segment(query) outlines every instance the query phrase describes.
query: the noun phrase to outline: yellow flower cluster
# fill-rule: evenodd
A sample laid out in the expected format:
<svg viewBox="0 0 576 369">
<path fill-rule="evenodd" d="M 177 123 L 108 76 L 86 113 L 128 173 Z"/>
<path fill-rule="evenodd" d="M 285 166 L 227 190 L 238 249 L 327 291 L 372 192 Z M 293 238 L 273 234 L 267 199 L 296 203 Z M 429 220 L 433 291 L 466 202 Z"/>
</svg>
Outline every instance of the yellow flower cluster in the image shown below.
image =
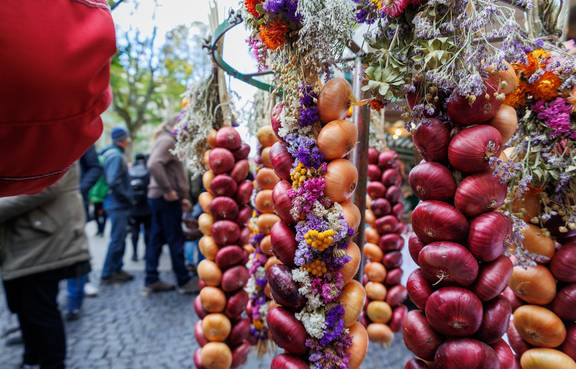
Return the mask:
<svg viewBox="0 0 576 369">
<path fill-rule="evenodd" d="M 256 330 L 262 330 L 264 328 L 264 324 L 262 320 L 258 319 L 258 320 L 253 321 L 253 325 Z"/>
<path fill-rule="evenodd" d="M 323 261 L 319 260 L 314 260 L 314 261 L 306 265 L 305 268 L 309 273 L 315 276 L 321 276 L 327 272 L 327 268 L 325 263 Z"/>
<path fill-rule="evenodd" d="M 320 232 L 316 230 L 309 230 L 304 236 L 305 242 L 313 248 L 321 252 L 327 249 L 334 241 L 333 237 L 335 233 L 335 231 L 331 229 L 324 231 Z"/>
<path fill-rule="evenodd" d="M 291 173 L 291 177 L 293 188 L 296 189 L 300 187 L 307 179 L 313 176 L 313 172 L 311 169 L 307 168 L 301 163 L 299 163 L 296 168 L 293 169 Z"/>
</svg>

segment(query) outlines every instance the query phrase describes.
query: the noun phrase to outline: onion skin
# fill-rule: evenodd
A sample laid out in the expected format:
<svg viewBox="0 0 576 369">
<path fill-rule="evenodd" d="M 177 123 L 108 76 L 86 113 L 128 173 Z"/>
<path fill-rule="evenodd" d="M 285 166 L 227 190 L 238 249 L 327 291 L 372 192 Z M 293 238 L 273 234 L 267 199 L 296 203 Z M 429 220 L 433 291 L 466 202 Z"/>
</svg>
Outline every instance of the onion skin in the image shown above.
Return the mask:
<svg viewBox="0 0 576 369">
<path fill-rule="evenodd" d="M 501 105 L 501 102 L 495 98 L 494 94 L 497 90 L 498 82 L 494 80 L 490 80 L 483 82 L 486 90 L 483 94 L 475 96 L 475 99 L 471 104 L 465 96 L 454 96 L 454 98 L 450 100 L 447 106 L 447 113 L 452 122 L 460 126 L 466 126 L 486 122 L 493 118 Z"/>
<path fill-rule="evenodd" d="M 246 363 L 247 359 L 247 357 L 251 348 L 251 347 L 250 343 L 246 342 L 234 349 L 232 356 L 233 357 L 231 367 L 233 369 L 238 367 Z"/>
<path fill-rule="evenodd" d="M 372 301 L 384 301 L 386 297 L 387 293 L 387 289 L 386 288 L 382 283 L 376 282 L 367 282 L 365 286 L 366 293 L 368 298 Z"/>
<path fill-rule="evenodd" d="M 392 209 L 389 201 L 383 198 L 378 198 L 374 200 L 373 200 L 370 207 L 376 217 L 381 217 L 389 214 Z"/>
<path fill-rule="evenodd" d="M 216 136 L 216 146 L 218 147 L 225 148 L 231 150 L 235 150 L 240 148 L 242 141 L 239 133 L 234 128 L 230 127 L 223 127 L 217 131 Z"/>
<path fill-rule="evenodd" d="M 502 144 L 502 138 L 499 132 L 493 127 L 486 125 L 480 125 L 464 129 L 454 136 L 449 145 L 448 152 L 449 162 L 455 169 L 467 174 L 483 172 L 490 170 L 488 159 L 492 155 L 497 157 L 500 153 Z"/>
<path fill-rule="evenodd" d="M 455 205 L 458 210 L 468 217 L 475 217 L 484 213 L 495 210 L 503 205 L 508 188 L 490 173 L 484 174 L 472 175 L 465 178 L 458 187 L 455 194 Z"/>
<path fill-rule="evenodd" d="M 300 358 L 294 355 L 286 354 L 281 354 L 274 357 L 271 363 L 271 369 L 309 369 L 308 363 Z"/>
<path fill-rule="evenodd" d="M 513 311 L 519 307 L 524 303 L 519 299 L 518 299 L 512 290 L 508 287 L 506 287 L 502 293 L 501 295 L 507 299 L 510 303 Z"/>
<path fill-rule="evenodd" d="M 566 337 L 566 330 L 564 325 L 558 316 L 551 311 L 543 307 L 534 305 L 523 305 L 514 312 L 514 317 L 513 324 L 524 341 L 530 344 L 538 347 L 553 348 L 560 346 L 564 341 Z"/>
<path fill-rule="evenodd" d="M 407 307 L 403 305 L 397 307 L 393 310 L 392 317 L 389 323 L 390 329 L 394 332 L 398 332 L 401 330 L 402 326 L 402 322 L 404 318 L 408 311 Z"/>
<path fill-rule="evenodd" d="M 256 181 L 258 189 L 273 189 L 275 185 L 280 179 L 275 173 L 273 169 L 267 168 L 261 168 L 256 175 Z"/>
<path fill-rule="evenodd" d="M 224 342 L 229 335 L 231 331 L 231 324 L 229 319 L 224 314 L 216 313 L 208 314 L 202 321 L 202 328 L 204 335 L 209 342 Z"/>
<path fill-rule="evenodd" d="M 208 343 L 208 341 L 205 337 L 203 333 L 202 326 L 202 321 L 200 320 L 196 322 L 194 332 L 194 336 L 200 347 L 202 347 Z"/>
<path fill-rule="evenodd" d="M 459 339 L 448 341 L 441 345 L 437 350 L 434 361 L 434 369 L 500 369 L 500 367 L 495 351 L 489 346 L 482 342 L 471 339 Z"/>
<path fill-rule="evenodd" d="M 382 152 L 381 152 L 378 158 L 378 165 L 383 169 L 393 168 L 397 166 L 398 154 L 393 150 L 386 150 Z"/>
<path fill-rule="evenodd" d="M 226 344 L 218 342 L 210 342 L 201 349 L 200 354 L 200 361 L 201 365 L 208 369 L 227 369 L 231 367 L 232 361 L 232 354 L 229 348 Z"/>
<path fill-rule="evenodd" d="M 405 364 L 404 369 L 429 369 L 429 366 L 423 361 L 416 359 L 411 359 Z"/>
<path fill-rule="evenodd" d="M 210 206 L 210 213 L 214 216 L 216 220 L 235 220 L 238 216 L 239 210 L 237 204 L 234 200 L 229 197 L 223 196 L 215 197 Z"/>
<path fill-rule="evenodd" d="M 514 267 L 511 279 L 509 284 L 515 295 L 527 303 L 541 305 L 546 305 L 552 302 L 556 295 L 556 282 L 548 269 L 542 265 L 538 265 L 525 268 L 518 266 Z"/>
<path fill-rule="evenodd" d="M 350 327 L 350 335 L 352 339 L 352 343 L 348 350 L 349 358 L 349 368 L 354 369 L 359 368 L 365 357 L 367 353 L 368 349 L 368 344 L 369 338 L 366 330 L 363 325 L 357 322 Z"/>
<path fill-rule="evenodd" d="M 508 140 L 512 137 L 516 131 L 518 127 L 518 119 L 516 110 L 512 107 L 508 105 L 502 104 L 496 113 L 496 114 L 489 123 L 492 126 L 498 130 L 502 136 L 502 139 L 505 144 Z"/>
<path fill-rule="evenodd" d="M 295 234 L 290 227 L 283 222 L 277 222 L 272 227 L 270 232 L 272 248 L 274 254 L 281 262 L 290 267 L 294 267 L 294 259 L 297 247 L 297 242 L 295 239 Z"/>
<path fill-rule="evenodd" d="M 367 192 L 370 197 L 374 200 L 380 198 L 384 198 L 386 194 L 386 188 L 381 182 L 375 181 L 369 181 L 367 187 Z"/>
<path fill-rule="evenodd" d="M 281 116 L 284 108 L 283 103 L 277 103 L 273 108 L 271 114 L 271 125 L 274 132 L 279 139 L 281 140 L 283 139 L 279 137 L 278 131 L 281 127 Z"/>
<path fill-rule="evenodd" d="M 418 262 L 418 257 L 420 252 L 425 245 L 421 242 L 415 234 L 414 234 L 410 236 L 408 244 L 409 246 L 409 252 L 413 260 L 417 265 Z"/>
<path fill-rule="evenodd" d="M 371 146 L 368 150 L 368 163 L 372 165 L 377 165 L 378 163 L 378 158 L 380 153 L 376 148 L 372 147 Z"/>
<path fill-rule="evenodd" d="M 209 158 L 209 166 L 212 171 L 215 175 L 226 173 L 232 170 L 234 166 L 235 162 L 233 154 L 228 150 L 224 148 L 215 148 L 210 151 Z"/>
<path fill-rule="evenodd" d="M 203 307 L 202 304 L 200 297 L 201 296 L 197 296 L 194 300 L 193 306 L 196 313 L 199 318 L 202 319 L 207 315 L 207 313 Z"/>
<path fill-rule="evenodd" d="M 385 254 L 382 260 L 382 262 L 387 269 L 392 269 L 396 268 L 401 267 L 403 258 L 402 253 L 398 251 L 394 251 Z"/>
<path fill-rule="evenodd" d="M 344 309 L 344 316 L 343 318 L 345 327 L 350 327 L 356 322 L 365 304 L 366 297 L 366 293 L 362 284 L 358 281 L 352 280 L 345 285 L 339 300 Z"/>
<path fill-rule="evenodd" d="M 290 197 L 288 194 L 292 187 L 288 181 L 282 180 L 276 184 L 272 193 L 272 197 L 276 214 L 282 219 L 282 221 L 291 226 L 295 222 L 290 212 L 292 206 L 292 202 Z"/>
<path fill-rule="evenodd" d="M 236 219 L 236 223 L 240 225 L 246 225 L 250 219 L 252 214 L 252 210 L 250 207 L 246 206 L 241 209 L 240 210 L 238 215 Z M 250 235 L 248 231 L 248 237 L 246 240 L 245 233 L 247 228 L 243 228 L 241 232 L 241 234 L 240 239 L 243 244 L 248 244 L 250 241 Z"/>
<path fill-rule="evenodd" d="M 393 186 L 397 183 L 400 178 L 400 174 L 397 168 L 390 168 L 390 169 L 386 169 L 382 174 L 381 180 L 384 185 L 388 187 Z"/>
<path fill-rule="evenodd" d="M 512 275 L 513 265 L 509 258 L 503 255 L 491 263 L 482 265 L 477 279 L 473 289 L 474 293 L 483 301 L 488 301 L 493 299 L 502 293 L 507 286 Z"/>
<path fill-rule="evenodd" d="M 317 137 L 318 148 L 324 157 L 328 161 L 345 157 L 354 147 L 358 139 L 358 131 L 356 125 L 346 120 L 334 120 L 325 125 L 320 131 Z"/>
<path fill-rule="evenodd" d="M 304 327 L 301 322 L 296 319 L 291 313 L 283 308 L 280 307 L 269 310 L 266 318 L 270 332 L 270 336 L 277 345 L 288 352 L 299 355 L 304 355 L 307 351 L 305 344 L 307 334 Z"/>
<path fill-rule="evenodd" d="M 306 301 L 304 297 L 298 292 L 298 286 L 292 279 L 291 271 L 287 266 L 280 264 L 275 264 L 266 270 L 266 277 L 270 286 L 272 295 L 275 301 L 287 308 L 296 311 L 301 309 L 304 305 Z"/>
<path fill-rule="evenodd" d="M 348 256 L 350 256 L 350 261 L 343 266 L 341 270 L 342 278 L 345 284 L 351 281 L 359 270 L 361 261 L 361 253 L 360 249 L 355 242 L 349 242 L 349 243 L 345 251 Z"/>
<path fill-rule="evenodd" d="M 368 261 L 380 262 L 382 259 L 384 254 L 383 253 L 379 246 L 376 245 L 372 243 L 367 243 L 364 245 L 363 252 L 366 257 L 367 257 Z"/>
<path fill-rule="evenodd" d="M 477 332 L 482 322 L 483 307 L 481 301 L 469 290 L 457 287 L 445 287 L 435 292 L 431 295 L 426 303 L 425 311 L 428 322 L 436 331 L 442 334 L 455 337 L 464 337 L 469 336 Z"/>
<path fill-rule="evenodd" d="M 386 236 L 387 236 L 387 233 L 394 232 L 396 229 L 398 225 L 398 219 L 393 215 L 386 215 L 376 220 L 376 224 L 375 224 L 377 231 Z"/>
<path fill-rule="evenodd" d="M 561 351 L 568 355 L 569 356 L 574 360 L 576 360 L 576 325 L 573 325 L 567 329 L 567 335 L 565 340 L 562 346 L 561 347 Z"/>
<path fill-rule="evenodd" d="M 553 239 L 549 236 L 544 233 L 545 230 L 537 226 L 532 224 L 528 224 L 522 231 L 522 235 L 524 236 L 522 243 L 525 249 L 530 252 L 543 256 L 547 260 L 553 257 L 555 253 L 555 243 Z"/>
<path fill-rule="evenodd" d="M 391 329 L 388 325 L 380 323 L 371 323 L 366 327 L 369 338 L 371 342 L 375 342 L 384 345 L 388 345 L 392 342 L 393 338 L 393 333 Z"/>
<path fill-rule="evenodd" d="M 216 222 L 212 226 L 212 233 L 214 240 L 219 246 L 223 246 L 233 244 L 239 239 L 240 235 L 240 229 L 238 225 L 234 222 L 227 220 L 221 220 Z"/>
<path fill-rule="evenodd" d="M 250 276 L 247 269 L 242 265 L 240 265 L 229 269 L 223 273 L 222 278 L 222 282 L 221 287 L 224 292 L 233 292 L 238 290 L 245 286 Z"/>
<path fill-rule="evenodd" d="M 404 241 L 402 237 L 397 234 L 394 233 L 390 234 L 385 234 L 381 237 L 380 237 L 378 245 L 384 252 L 389 252 L 398 250 L 402 249 Z"/>
<path fill-rule="evenodd" d="M 388 187 L 385 195 L 386 199 L 392 203 L 394 203 L 398 202 L 402 194 L 400 187 L 393 185 L 395 186 Z"/>
<path fill-rule="evenodd" d="M 245 180 L 238 185 L 238 189 L 235 197 L 239 204 L 244 205 L 248 204 L 250 200 L 254 187 L 254 186 L 252 182 L 253 181 Z"/>
<path fill-rule="evenodd" d="M 250 168 L 248 160 L 243 160 L 237 161 L 230 175 L 236 182 L 240 182 L 246 179 Z"/>
<path fill-rule="evenodd" d="M 421 269 L 415 269 L 408 278 L 406 285 L 409 297 L 412 301 L 419 309 L 424 310 L 426 305 L 426 302 L 431 294 L 433 293 L 433 289 L 431 284 L 427 280 L 424 276 L 424 274 Z"/>
<path fill-rule="evenodd" d="M 576 282 L 576 242 L 563 245 L 556 253 L 552 259 L 551 264 L 551 271 L 555 278 L 563 282 L 569 282 L 573 283 Z"/>
<path fill-rule="evenodd" d="M 406 299 L 408 295 L 407 290 L 404 286 L 400 285 L 396 285 L 389 290 L 387 294 L 386 301 L 391 307 L 396 307 L 402 304 Z"/>
<path fill-rule="evenodd" d="M 333 202 L 342 202 L 349 199 L 352 195 L 356 188 L 358 180 L 358 173 L 356 168 L 351 161 L 344 159 L 337 159 L 332 161 L 328 164 L 325 176 L 326 182 L 325 193 Z"/>
<path fill-rule="evenodd" d="M 468 232 L 468 222 L 464 216 L 454 207 L 443 202 L 435 201 L 422 201 L 415 209 L 412 214 L 412 222 L 414 230 L 419 239 L 426 244 L 438 241 L 452 241 L 456 242 L 465 240 Z"/>
<path fill-rule="evenodd" d="M 504 242 L 511 231 L 511 225 L 508 219 L 502 214 L 495 212 L 490 212 L 476 217 L 471 223 L 468 238 L 468 248 L 473 255 L 482 261 L 488 262 L 495 260 L 504 253 Z"/>
<path fill-rule="evenodd" d="M 369 180 L 372 181 L 378 181 L 381 179 L 382 173 L 378 166 L 374 164 L 369 164 L 368 166 L 367 175 Z"/>
<path fill-rule="evenodd" d="M 438 348 L 442 343 L 442 339 L 432 328 L 421 311 L 417 310 L 414 310 L 407 313 L 402 324 L 403 339 L 407 348 L 419 358 L 428 361 L 432 361 Z"/>
<path fill-rule="evenodd" d="M 396 268 L 389 271 L 386 276 L 385 283 L 388 286 L 393 286 L 399 284 L 400 284 L 403 273 L 403 270 L 400 268 Z"/>
<path fill-rule="evenodd" d="M 514 324 L 509 324 L 507 332 L 507 336 L 511 347 L 518 356 L 520 356 L 526 351 L 530 349 L 531 347 L 527 342 L 523 340 L 519 333 Z"/>
<path fill-rule="evenodd" d="M 323 87 L 318 98 L 318 109 L 321 122 L 325 124 L 335 120 L 343 119 L 347 116 L 348 110 L 351 104 L 352 88 L 346 80 L 342 78 L 333 78 L 326 83 Z"/>
<path fill-rule="evenodd" d="M 433 162 L 425 162 L 417 165 L 410 171 L 409 178 L 410 185 L 420 200 L 431 200 L 448 201 L 452 199 L 455 193 L 457 186 L 449 170 L 443 165 Z"/>
<path fill-rule="evenodd" d="M 220 269 L 224 271 L 231 267 L 242 264 L 245 258 L 245 253 L 243 249 L 238 246 L 232 245 L 221 248 L 218 252 L 215 259 L 216 263 Z"/>
<path fill-rule="evenodd" d="M 516 357 L 510 346 L 503 339 L 499 339 L 497 342 L 491 345 L 497 355 L 498 361 L 500 364 L 500 369 L 521 369 L 516 359 Z"/>
<path fill-rule="evenodd" d="M 227 343 L 232 347 L 236 347 L 242 344 L 244 340 L 246 340 L 250 335 L 250 321 L 247 319 L 242 319 L 234 325 L 228 338 Z"/>
<path fill-rule="evenodd" d="M 349 200 L 344 202 L 340 203 L 342 209 L 343 215 L 348 225 L 353 229 L 354 233 L 356 233 L 358 229 L 361 219 L 361 214 L 359 208 L 351 201 Z"/>
<path fill-rule="evenodd" d="M 292 158 L 287 149 L 281 142 L 277 142 L 271 147 L 270 154 L 270 158 L 275 172 L 277 176 L 281 179 L 286 180 L 290 180 L 290 173 L 292 166 L 293 162 Z"/>
<path fill-rule="evenodd" d="M 232 152 L 234 157 L 237 161 L 243 160 L 248 158 L 251 149 L 249 145 L 248 144 L 243 142 L 240 147 Z"/>
<path fill-rule="evenodd" d="M 576 322 L 576 284 L 570 284 L 559 291 L 552 303 L 552 310 L 561 318 L 568 321 Z"/>
<path fill-rule="evenodd" d="M 225 174 L 219 174 L 213 178 L 210 184 L 210 189 L 212 193 L 216 196 L 224 196 L 231 197 L 236 193 L 237 189 L 237 183 L 232 177 Z"/>
<path fill-rule="evenodd" d="M 448 125 L 435 118 L 429 119 L 430 124 L 421 124 L 416 130 L 413 135 L 413 139 L 415 146 L 418 151 L 427 162 L 444 162 L 447 160 L 448 152 L 448 147 L 450 140 L 450 129 Z"/>
<path fill-rule="evenodd" d="M 235 319 L 239 318 L 244 310 L 249 301 L 249 296 L 245 291 L 241 290 L 235 294 L 228 299 L 226 308 L 224 313 L 229 317 Z"/>
<path fill-rule="evenodd" d="M 456 243 L 450 242 L 435 242 L 424 247 L 420 252 L 418 260 L 426 278 L 433 284 L 441 282 L 453 282 L 463 286 L 468 286 L 474 283 L 478 274 L 479 268 L 477 261 L 469 251 L 464 247 Z"/>
<path fill-rule="evenodd" d="M 477 333 L 478 339 L 489 344 L 496 343 L 507 331 L 512 311 L 510 303 L 503 297 L 499 297 L 486 303 L 484 307 L 484 311 L 481 325 Z"/>
<path fill-rule="evenodd" d="M 201 348 L 197 348 L 194 353 L 193 357 L 193 361 L 196 369 L 206 369 L 201 363 Z"/>
<path fill-rule="evenodd" d="M 537 348 L 535 349 L 531 349 L 524 353 L 521 358 L 521 365 L 523 369 L 576 369 L 576 362 L 567 355 L 557 350 L 542 348 Z"/>
</svg>

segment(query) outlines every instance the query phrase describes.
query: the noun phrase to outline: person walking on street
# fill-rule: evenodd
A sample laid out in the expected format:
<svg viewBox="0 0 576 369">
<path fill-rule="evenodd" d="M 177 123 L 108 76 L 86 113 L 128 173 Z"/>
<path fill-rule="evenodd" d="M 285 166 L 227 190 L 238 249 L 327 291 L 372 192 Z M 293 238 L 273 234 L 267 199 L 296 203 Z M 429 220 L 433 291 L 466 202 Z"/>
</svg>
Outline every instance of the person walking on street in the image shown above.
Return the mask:
<svg viewBox="0 0 576 369">
<path fill-rule="evenodd" d="M 133 250 L 132 257 L 132 261 L 138 261 L 138 248 L 139 236 L 143 227 L 144 231 L 144 240 L 146 247 L 149 243 L 151 226 L 151 218 L 149 204 L 148 206 L 147 192 L 150 181 L 150 175 L 147 166 L 146 159 L 146 155 L 140 153 L 136 154 L 134 163 L 130 169 L 130 181 L 134 197 L 134 205 L 131 210 L 130 215 L 131 238 Z"/>
<path fill-rule="evenodd" d="M 24 344 L 23 362 L 21 368 L 52 369 L 64 369 L 66 357 L 66 335 L 57 300 L 60 280 L 87 274 L 90 269 L 88 244 L 84 229 L 85 221 L 82 200 L 79 190 L 79 167 L 75 163 L 67 173 L 52 185 L 35 195 L 23 195 L 0 198 L 0 268 L 8 307 L 18 318 Z"/>
<path fill-rule="evenodd" d="M 148 163 L 151 179 L 148 195 L 152 218 L 151 240 L 146 250 L 145 258 L 146 264 L 145 293 L 152 293 L 173 290 L 174 286 L 159 280 L 158 266 L 163 244 L 168 243 L 172 267 L 175 274 L 179 292 L 188 294 L 198 292 L 197 281 L 192 279 L 185 265 L 184 250 L 184 244 L 185 240 L 182 228 L 182 217 L 183 211 L 191 211 L 191 204 L 188 199 L 189 193 L 189 185 L 184 167 L 181 161 L 172 154 L 176 142 L 174 129 L 179 116 L 163 124 L 155 136 L 155 140 Z"/>
<path fill-rule="evenodd" d="M 102 151 L 101 155 L 103 159 L 104 172 L 109 191 L 104 201 L 104 207 L 111 221 L 111 234 L 107 252 L 102 272 L 101 278 L 104 283 L 126 282 L 132 280 L 133 276 L 123 270 L 123 259 L 125 250 L 130 210 L 133 204 L 133 199 L 127 163 L 124 157 L 124 152 L 129 144 L 128 132 L 123 128 L 117 127 L 112 129 L 111 136 L 113 144 Z"/>
</svg>

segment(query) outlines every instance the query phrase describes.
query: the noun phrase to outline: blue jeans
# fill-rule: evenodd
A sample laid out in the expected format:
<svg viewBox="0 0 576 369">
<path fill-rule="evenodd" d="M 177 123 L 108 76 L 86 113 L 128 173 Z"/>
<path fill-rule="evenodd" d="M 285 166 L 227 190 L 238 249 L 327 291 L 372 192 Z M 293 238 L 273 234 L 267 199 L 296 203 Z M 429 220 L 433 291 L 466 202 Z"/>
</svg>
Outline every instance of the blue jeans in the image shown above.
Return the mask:
<svg viewBox="0 0 576 369">
<path fill-rule="evenodd" d="M 204 256 L 199 252 L 198 246 L 199 242 L 198 240 L 193 240 L 195 241 L 186 241 L 185 244 L 185 253 L 186 263 L 189 265 L 197 266 L 199 262 L 203 260 Z"/>
<path fill-rule="evenodd" d="M 169 247 L 172 268 L 175 274 L 178 286 L 182 286 L 188 282 L 191 278 L 185 265 L 184 250 L 184 244 L 185 240 L 182 228 L 182 214 L 181 203 L 178 201 L 169 202 L 161 198 L 156 199 L 149 199 L 149 203 L 151 211 L 152 221 L 150 241 L 146 247 L 145 260 L 145 265 L 146 273 L 145 284 L 148 285 L 159 281 L 158 265 L 163 245 L 167 243 Z"/>
<path fill-rule="evenodd" d="M 77 311 L 81 309 L 84 297 L 84 287 L 87 281 L 87 275 L 83 275 L 75 278 L 71 278 L 67 280 L 67 291 L 68 295 L 67 300 L 67 312 L 70 313 Z"/>
<path fill-rule="evenodd" d="M 129 209 L 116 209 L 108 211 L 108 216 L 111 222 L 111 238 L 109 243 L 101 277 L 104 279 L 110 278 L 112 274 L 120 272 L 123 267 L 123 261 L 128 231 Z"/>
</svg>

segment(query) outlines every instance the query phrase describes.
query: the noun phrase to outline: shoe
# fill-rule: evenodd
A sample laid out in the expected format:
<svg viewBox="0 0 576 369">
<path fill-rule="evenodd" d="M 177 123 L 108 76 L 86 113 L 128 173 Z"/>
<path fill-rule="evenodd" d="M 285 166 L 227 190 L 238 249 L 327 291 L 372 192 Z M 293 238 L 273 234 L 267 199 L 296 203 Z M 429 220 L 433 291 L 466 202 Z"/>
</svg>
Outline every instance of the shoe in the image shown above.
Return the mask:
<svg viewBox="0 0 576 369">
<path fill-rule="evenodd" d="M 152 293 L 156 293 L 172 291 L 175 289 L 175 286 L 171 284 L 162 281 L 158 281 L 153 283 L 146 286 L 143 292 L 147 295 Z"/>
<path fill-rule="evenodd" d="M 178 288 L 178 292 L 181 294 L 197 294 L 199 291 L 198 282 L 197 278 L 191 278 L 187 283 L 183 285 Z"/>
<path fill-rule="evenodd" d="M 18 368 L 21 369 L 40 369 L 40 366 L 38 365 L 31 365 L 23 364 L 23 365 Z"/>
<path fill-rule="evenodd" d="M 138 257 L 135 255 L 133 255 L 131 259 L 133 262 L 137 262 L 138 261 Z"/>
<path fill-rule="evenodd" d="M 71 322 L 76 321 L 80 319 L 80 312 L 79 310 L 75 310 L 71 312 L 68 312 L 65 317 L 66 321 Z"/>
<path fill-rule="evenodd" d="M 98 288 L 90 283 L 86 283 L 84 287 L 84 293 L 86 297 L 95 297 L 97 296 L 99 292 Z"/>
<path fill-rule="evenodd" d="M 135 278 L 134 277 L 133 275 L 122 270 L 113 275 L 113 279 L 114 278 L 120 282 L 126 282 L 131 281 Z"/>
</svg>

